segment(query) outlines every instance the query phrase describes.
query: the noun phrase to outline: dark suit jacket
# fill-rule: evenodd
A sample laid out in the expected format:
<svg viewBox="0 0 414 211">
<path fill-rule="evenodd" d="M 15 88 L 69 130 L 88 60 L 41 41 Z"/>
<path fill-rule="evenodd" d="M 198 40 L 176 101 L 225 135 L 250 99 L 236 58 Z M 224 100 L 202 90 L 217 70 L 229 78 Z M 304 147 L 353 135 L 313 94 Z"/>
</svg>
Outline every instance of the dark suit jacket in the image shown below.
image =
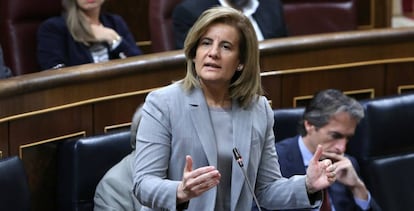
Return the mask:
<svg viewBox="0 0 414 211">
<path fill-rule="evenodd" d="M 211 7 L 221 5 L 217 0 L 184 0 L 176 6 L 172 14 L 173 22 L 174 37 L 176 42 L 176 49 L 182 49 L 187 34 L 189 30 L 201 14 L 203 12 Z M 262 32 L 264 39 L 267 39 L 287 36 L 287 29 L 285 23 L 282 2 L 279 0 L 260 0 L 259 6 L 253 16 Z"/>
<path fill-rule="evenodd" d="M 4 63 L 2 49 L 0 45 L 0 79 L 7 78 L 12 76 L 12 72 L 11 71 Z"/>
<path fill-rule="evenodd" d="M 61 16 L 48 19 L 39 26 L 37 37 L 38 41 L 38 48 L 37 50 L 38 62 L 42 70 L 49 69 L 59 64 L 63 64 L 65 66 L 71 66 L 89 63 L 93 63 L 93 59 L 88 47 L 81 43 L 75 41 L 72 37 L 67 27 L 64 17 Z M 102 14 L 100 17 L 102 24 L 107 27 L 114 29 L 122 38 L 122 42 L 117 48 L 112 51 L 111 52 L 108 44 L 109 59 L 115 59 L 120 58 L 120 53 L 122 53 L 128 57 L 143 54 L 137 46 L 134 39 L 125 22 L 120 16 L 112 14 Z"/>
<path fill-rule="evenodd" d="M 302 174 L 306 174 L 305 167 L 303 163 L 303 159 L 299 148 L 298 141 L 299 136 L 291 137 L 276 143 L 276 150 L 278 154 L 278 158 L 281 172 L 284 177 L 290 177 L 294 175 Z M 353 196 L 349 189 L 345 186 L 339 182 L 335 182 L 334 184 L 330 186 L 328 190 L 336 211 L 357 211 L 361 210 L 356 204 Z M 382 209 L 378 205 L 372 197 L 371 204 L 371 211 L 377 211 Z M 359 172 L 359 166 L 355 159 L 348 155 L 347 156 L 351 161 L 358 174 Z"/>
</svg>

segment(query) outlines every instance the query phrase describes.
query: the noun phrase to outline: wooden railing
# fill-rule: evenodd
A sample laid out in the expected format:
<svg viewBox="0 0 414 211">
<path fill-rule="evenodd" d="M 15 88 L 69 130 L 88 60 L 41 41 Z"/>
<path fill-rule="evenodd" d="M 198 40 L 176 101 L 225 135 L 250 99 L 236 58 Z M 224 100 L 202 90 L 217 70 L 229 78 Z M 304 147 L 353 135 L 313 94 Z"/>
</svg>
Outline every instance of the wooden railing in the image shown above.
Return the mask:
<svg viewBox="0 0 414 211">
<path fill-rule="evenodd" d="M 185 60 L 182 50 L 162 53 L 150 54 L 97 64 L 90 64 L 24 75 L 0 81 L 0 150 L 3 157 L 18 155 L 22 158 L 28 173 L 32 191 L 34 210 L 56 210 L 55 204 L 49 202 L 56 196 L 54 190 L 56 179 L 53 170 L 56 166 L 56 148 L 61 141 L 72 138 L 95 135 L 128 126 L 135 110 L 144 100 L 147 93 L 182 78 L 185 74 Z M 301 106 L 308 101 L 315 91 L 327 88 L 337 88 L 359 99 L 395 94 L 414 90 L 414 29 L 373 30 L 337 33 L 266 40 L 260 44 L 262 75 L 262 83 L 266 91 L 266 95 L 274 108 Z"/>
</svg>

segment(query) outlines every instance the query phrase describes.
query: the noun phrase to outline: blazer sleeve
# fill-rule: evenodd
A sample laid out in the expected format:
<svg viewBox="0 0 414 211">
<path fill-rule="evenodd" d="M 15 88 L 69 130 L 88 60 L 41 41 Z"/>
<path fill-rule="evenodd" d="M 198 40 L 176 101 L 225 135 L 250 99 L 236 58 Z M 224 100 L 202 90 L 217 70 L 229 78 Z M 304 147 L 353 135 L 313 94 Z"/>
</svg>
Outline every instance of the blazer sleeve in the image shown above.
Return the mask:
<svg viewBox="0 0 414 211">
<path fill-rule="evenodd" d="M 266 115 L 267 125 L 266 134 L 257 176 L 255 192 L 261 206 L 267 209 L 274 210 L 287 209 L 315 208 L 321 204 L 321 198 L 319 195 L 317 201 L 313 204 L 309 199 L 305 185 L 305 176 L 301 175 L 295 176 L 288 178 L 284 178 L 281 173 L 275 146 L 275 142 L 273 130 L 274 117 L 273 112 L 265 97 L 262 97 L 260 103 L 264 105 Z"/>
<path fill-rule="evenodd" d="M 134 194 L 142 205 L 149 207 L 165 208 L 171 210 L 176 210 L 176 191 L 180 181 L 170 180 L 167 174 L 168 168 L 174 168 L 174 166 L 169 167 L 169 162 L 171 154 L 171 131 L 169 105 L 168 98 L 164 95 L 157 92 L 152 92 L 147 96 L 146 101 L 143 107 L 142 119 L 137 133 L 136 150 L 134 176 Z"/>
<path fill-rule="evenodd" d="M 39 26 L 37 34 L 37 57 L 39 65 L 42 70 L 50 69 L 60 64 L 66 66 L 66 62 L 65 57 L 65 53 L 67 48 L 65 45 L 68 34 L 69 33 L 63 18 L 61 17 L 54 17 L 49 19 L 48 19 Z"/>
<path fill-rule="evenodd" d="M 134 160 L 134 151 L 133 151 L 122 159 L 121 161 L 108 170 L 98 184 L 95 191 L 94 200 L 94 211 L 103 210 L 140 210 L 141 206 L 133 195 L 132 190 L 132 168 Z"/>
</svg>

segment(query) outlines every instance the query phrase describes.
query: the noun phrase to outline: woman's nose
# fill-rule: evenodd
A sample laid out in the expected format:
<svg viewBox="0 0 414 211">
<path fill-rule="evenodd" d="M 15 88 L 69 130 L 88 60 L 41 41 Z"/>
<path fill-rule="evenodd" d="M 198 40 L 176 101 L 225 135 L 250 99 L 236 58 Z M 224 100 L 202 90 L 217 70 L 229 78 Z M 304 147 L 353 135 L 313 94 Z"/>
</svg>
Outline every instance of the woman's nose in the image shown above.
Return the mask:
<svg viewBox="0 0 414 211">
<path fill-rule="evenodd" d="M 218 46 L 213 44 L 209 50 L 208 55 L 210 57 L 217 58 L 219 54 L 219 49 L 218 51 L 219 47 Z"/>
</svg>

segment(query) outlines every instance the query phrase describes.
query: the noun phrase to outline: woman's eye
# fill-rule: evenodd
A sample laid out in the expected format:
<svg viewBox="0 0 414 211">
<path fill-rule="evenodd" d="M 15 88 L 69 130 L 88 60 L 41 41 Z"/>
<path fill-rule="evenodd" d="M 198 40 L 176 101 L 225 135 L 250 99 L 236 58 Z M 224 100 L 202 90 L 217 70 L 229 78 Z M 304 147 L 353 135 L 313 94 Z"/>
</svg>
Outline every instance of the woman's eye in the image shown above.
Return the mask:
<svg viewBox="0 0 414 211">
<path fill-rule="evenodd" d="M 226 44 L 222 45 L 223 50 L 224 49 L 229 50 L 231 49 L 231 45 Z"/>
<path fill-rule="evenodd" d="M 201 45 L 210 45 L 211 43 L 211 41 L 206 40 L 202 40 L 204 41 L 201 41 Z"/>
</svg>

